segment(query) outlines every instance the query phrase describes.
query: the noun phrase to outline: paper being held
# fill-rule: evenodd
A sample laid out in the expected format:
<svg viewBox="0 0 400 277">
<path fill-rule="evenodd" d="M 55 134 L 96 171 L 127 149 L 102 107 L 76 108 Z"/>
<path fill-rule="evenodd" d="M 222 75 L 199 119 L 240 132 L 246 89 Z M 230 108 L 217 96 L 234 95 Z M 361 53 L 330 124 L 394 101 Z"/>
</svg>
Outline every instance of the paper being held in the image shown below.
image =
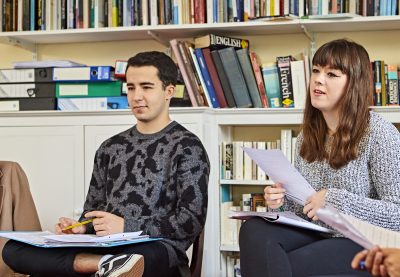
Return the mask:
<svg viewBox="0 0 400 277">
<path fill-rule="evenodd" d="M 375 244 L 381 247 L 400 248 L 400 233 L 379 227 L 351 216 L 341 213 L 332 207 L 326 207 L 317 211 L 317 216 L 321 220 L 335 229 L 350 239 L 367 249 L 371 249 Z"/>
<path fill-rule="evenodd" d="M 286 190 L 286 196 L 299 204 L 304 206 L 306 199 L 316 192 L 306 180 L 288 160 L 280 150 L 269 150 L 249 148 L 244 147 L 243 150 L 274 182 L 281 183 Z"/>
</svg>

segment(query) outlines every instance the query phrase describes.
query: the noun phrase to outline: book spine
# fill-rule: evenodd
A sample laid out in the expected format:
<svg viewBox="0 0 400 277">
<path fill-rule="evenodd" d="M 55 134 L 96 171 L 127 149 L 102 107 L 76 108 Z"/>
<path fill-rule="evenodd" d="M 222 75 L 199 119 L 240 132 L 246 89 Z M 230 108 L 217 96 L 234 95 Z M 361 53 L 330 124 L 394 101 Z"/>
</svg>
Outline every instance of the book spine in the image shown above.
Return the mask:
<svg viewBox="0 0 400 277">
<path fill-rule="evenodd" d="M 282 100 L 282 107 L 286 108 L 290 108 L 294 107 L 294 100 L 292 82 L 292 78 L 290 68 L 290 64 L 291 58 L 290 56 L 286 56 L 284 57 L 277 57 L 277 60 L 278 72 L 280 84 Z"/>
<path fill-rule="evenodd" d="M 381 61 L 375 61 L 373 62 L 374 78 L 374 105 L 377 106 L 382 106 L 382 78 L 381 65 Z"/>
<path fill-rule="evenodd" d="M 183 56 L 179 48 L 179 42 L 175 39 L 174 39 L 170 41 L 170 43 L 171 47 L 176 59 L 186 87 L 193 107 L 195 107 L 199 106 L 198 102 L 194 89 L 195 89 L 191 79 L 190 80 L 188 69 L 186 68 Z"/>
<path fill-rule="evenodd" d="M 250 44 L 249 40 L 224 36 L 213 34 L 209 34 L 209 46 L 211 50 L 216 50 L 229 47 L 233 47 L 235 50 L 240 49 L 249 48 Z"/>
<path fill-rule="evenodd" d="M 250 52 L 250 58 L 253 70 L 255 76 L 258 89 L 263 107 L 267 108 L 268 106 L 268 102 L 267 95 L 265 90 L 264 83 L 262 77 L 262 73 L 259 64 L 257 60 L 257 56 L 255 52 Z"/>
</svg>

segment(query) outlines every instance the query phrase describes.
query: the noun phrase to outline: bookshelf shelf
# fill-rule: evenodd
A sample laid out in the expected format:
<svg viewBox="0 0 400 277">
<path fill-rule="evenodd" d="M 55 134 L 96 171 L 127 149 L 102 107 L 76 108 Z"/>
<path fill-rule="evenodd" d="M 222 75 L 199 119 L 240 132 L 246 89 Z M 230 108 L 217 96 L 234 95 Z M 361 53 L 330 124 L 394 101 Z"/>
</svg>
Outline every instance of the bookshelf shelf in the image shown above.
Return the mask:
<svg viewBox="0 0 400 277">
<path fill-rule="evenodd" d="M 229 252 L 238 252 L 240 251 L 239 246 L 240 245 L 221 245 L 220 250 L 220 251 Z"/>
<path fill-rule="evenodd" d="M 173 38 L 191 38 L 204 35 L 208 33 L 222 33 L 229 36 L 239 36 L 243 35 L 250 36 L 260 35 L 287 34 L 303 33 L 302 25 L 310 32 L 370 31 L 389 30 L 400 30 L 400 16 L 376 16 L 374 17 L 358 17 L 342 19 L 294 19 L 262 21 L 262 20 L 246 22 L 222 23 L 199 24 L 166 25 L 144 26 L 118 27 L 97 28 L 38 31 L 0 32 L 0 40 L 8 44 L 8 37 L 18 41 L 23 41 L 35 44 L 82 43 L 89 42 L 140 40 L 152 40 L 155 34 L 161 40 L 168 41 Z"/>
<path fill-rule="evenodd" d="M 256 186 L 261 186 L 272 185 L 275 183 L 269 180 L 233 180 L 221 179 L 220 182 L 221 185 L 237 185 Z"/>
<path fill-rule="evenodd" d="M 302 31 L 298 18 L 293 20 L 266 22 L 259 21 L 249 22 L 223 23 L 201 24 L 165 25 L 147 26 L 115 27 L 101 28 L 56 30 L 42 31 L 0 32 L 0 39 L 7 43 L 9 37 L 14 39 L 36 44 L 81 43 L 88 42 L 113 41 L 140 40 L 150 40 L 154 38 L 154 34 L 158 36 L 160 40 L 168 41 L 173 38 L 179 39 L 182 38 L 191 38 L 204 35 L 208 33 L 222 33 L 233 36 L 246 35 L 284 34 L 297 33 L 301 33 Z"/>
<path fill-rule="evenodd" d="M 304 25 L 309 32 L 348 32 L 365 31 L 400 30 L 400 16 L 374 16 L 366 17 L 361 16 L 357 17 L 342 19 L 304 19 L 300 20 L 300 24 Z"/>
</svg>

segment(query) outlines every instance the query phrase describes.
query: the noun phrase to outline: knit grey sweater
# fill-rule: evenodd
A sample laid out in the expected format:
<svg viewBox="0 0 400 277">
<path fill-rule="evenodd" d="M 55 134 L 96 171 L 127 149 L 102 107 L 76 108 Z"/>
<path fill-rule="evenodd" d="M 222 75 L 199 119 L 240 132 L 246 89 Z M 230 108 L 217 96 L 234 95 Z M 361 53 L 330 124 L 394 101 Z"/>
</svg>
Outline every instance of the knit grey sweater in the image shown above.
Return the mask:
<svg viewBox="0 0 400 277">
<path fill-rule="evenodd" d="M 188 263 L 185 251 L 193 242 L 204 226 L 207 212 L 207 190 L 209 175 L 209 162 L 207 154 L 200 140 L 192 133 L 174 121 L 162 130 L 154 134 L 141 134 L 135 126 L 106 140 L 96 152 L 93 173 L 86 201 L 84 205 L 84 213 L 93 210 L 99 210 L 109 212 L 124 218 L 125 222 L 124 231 L 128 232 L 141 230 L 152 237 L 162 237 L 161 241 L 167 248 L 171 266 Z M 88 232 L 94 232 L 93 227 L 89 225 Z"/>
<path fill-rule="evenodd" d="M 369 126 L 366 133 L 360 142 L 359 153 L 357 158 L 338 170 L 331 168 L 326 161 L 318 161 L 310 163 L 303 159 L 300 155 L 296 155 L 295 166 L 316 191 L 327 188 L 326 205 L 330 205 L 344 213 L 379 226 L 393 230 L 400 231 L 400 135 L 398 130 L 389 122 L 384 119 L 378 114 L 371 112 Z M 302 212 L 303 207 L 293 202 L 288 200 L 285 208 L 293 211 L 304 218 L 308 218 Z M 304 137 L 301 132 L 297 138 L 296 149 L 298 154 Z M 314 222 L 323 225 L 320 221 Z"/>
</svg>

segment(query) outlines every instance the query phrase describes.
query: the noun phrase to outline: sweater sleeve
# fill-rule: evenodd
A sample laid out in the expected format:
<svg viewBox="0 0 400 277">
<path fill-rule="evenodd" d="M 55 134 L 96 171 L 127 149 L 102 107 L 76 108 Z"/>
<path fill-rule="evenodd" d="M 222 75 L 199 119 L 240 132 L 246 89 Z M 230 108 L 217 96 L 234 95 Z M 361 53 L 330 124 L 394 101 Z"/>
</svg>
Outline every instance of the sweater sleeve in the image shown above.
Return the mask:
<svg viewBox="0 0 400 277">
<path fill-rule="evenodd" d="M 105 209 L 106 197 L 106 184 L 105 179 L 106 181 L 105 175 L 106 173 L 104 169 L 106 167 L 100 163 L 108 161 L 102 161 L 99 156 L 101 156 L 105 159 L 107 155 L 101 153 L 101 146 L 97 151 L 95 157 L 92 175 L 90 183 L 89 189 L 83 209 L 83 212 L 79 220 L 82 221 L 86 219 L 84 216 L 87 212 L 96 210 L 101 211 Z M 95 233 L 92 223 L 90 223 L 85 226 L 87 226 L 86 233 Z"/>
<path fill-rule="evenodd" d="M 126 219 L 125 224 L 125 231 L 141 230 L 145 233 L 151 236 L 164 238 L 174 240 L 186 240 L 190 238 L 194 239 L 201 231 L 204 225 L 206 217 L 208 197 L 207 193 L 209 176 L 209 161 L 205 150 L 199 141 L 195 146 L 190 141 L 188 146 L 184 147 L 182 153 L 171 158 L 175 167 L 176 162 L 176 172 L 170 176 L 170 182 L 175 182 L 176 191 L 178 200 L 174 209 L 168 213 L 154 213 L 148 216 L 143 216 L 133 219 Z"/>
<path fill-rule="evenodd" d="M 326 203 L 335 207 L 341 211 L 376 225 L 393 230 L 400 231 L 400 135 L 397 129 L 390 123 L 380 119 L 372 126 L 369 141 L 369 157 L 368 161 L 370 184 L 370 189 L 375 196 L 371 198 L 348 192 L 347 190 L 334 188 L 329 189 L 326 196 Z M 352 186 L 358 184 L 348 184 Z"/>
</svg>

